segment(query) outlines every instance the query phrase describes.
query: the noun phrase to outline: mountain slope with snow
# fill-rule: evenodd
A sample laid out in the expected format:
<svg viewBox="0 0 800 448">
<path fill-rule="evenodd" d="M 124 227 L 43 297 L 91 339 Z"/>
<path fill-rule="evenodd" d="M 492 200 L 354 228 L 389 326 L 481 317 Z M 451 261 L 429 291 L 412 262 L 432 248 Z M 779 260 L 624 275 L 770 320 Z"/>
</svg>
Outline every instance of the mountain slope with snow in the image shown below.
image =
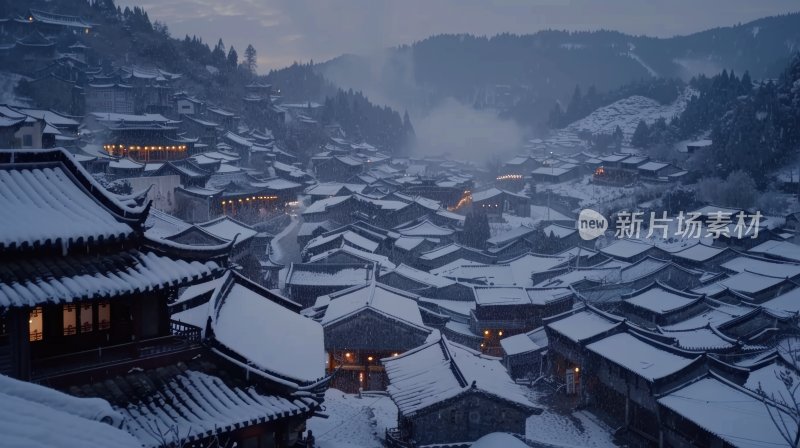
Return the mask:
<svg viewBox="0 0 800 448">
<path fill-rule="evenodd" d="M 570 131 L 575 133 L 586 132 L 593 134 L 606 134 L 613 133 L 617 125 L 621 128 L 626 140 L 630 139 L 640 120 L 644 119 L 648 125 L 661 118 L 666 118 L 668 121 L 682 113 L 691 97 L 698 93 L 692 88 L 687 88 L 673 103 L 663 105 L 652 99 L 642 96 L 633 96 L 619 100 L 609 105 L 599 108 L 586 117 L 567 126 L 566 131 Z"/>
</svg>

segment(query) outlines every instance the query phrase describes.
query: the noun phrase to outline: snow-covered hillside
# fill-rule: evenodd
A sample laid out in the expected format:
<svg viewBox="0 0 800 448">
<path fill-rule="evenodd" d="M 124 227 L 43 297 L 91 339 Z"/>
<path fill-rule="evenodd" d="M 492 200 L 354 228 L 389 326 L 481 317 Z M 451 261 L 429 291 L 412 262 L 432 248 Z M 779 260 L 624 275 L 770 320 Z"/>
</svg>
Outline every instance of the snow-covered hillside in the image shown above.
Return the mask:
<svg viewBox="0 0 800 448">
<path fill-rule="evenodd" d="M 613 133 L 617 125 L 621 128 L 627 141 L 630 139 L 641 119 L 650 124 L 661 118 L 671 119 L 679 115 L 685 108 L 690 98 L 698 93 L 693 89 L 687 88 L 675 101 L 667 105 L 663 105 L 652 99 L 642 96 L 633 96 L 619 100 L 609 105 L 599 108 L 586 117 L 567 126 L 566 131 L 576 132 L 587 131 L 593 134 L 602 133 Z"/>
</svg>

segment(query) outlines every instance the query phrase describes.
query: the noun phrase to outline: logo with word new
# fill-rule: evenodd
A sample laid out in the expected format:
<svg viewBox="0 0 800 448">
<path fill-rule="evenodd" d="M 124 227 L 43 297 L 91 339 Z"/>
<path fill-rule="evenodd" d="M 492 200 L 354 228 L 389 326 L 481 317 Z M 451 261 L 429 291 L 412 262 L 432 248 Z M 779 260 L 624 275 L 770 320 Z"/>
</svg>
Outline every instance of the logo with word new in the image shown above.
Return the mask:
<svg viewBox="0 0 800 448">
<path fill-rule="evenodd" d="M 608 221 L 603 215 L 598 212 L 591 209 L 582 209 L 578 218 L 578 229 L 580 237 L 584 240 L 593 240 L 603 235 L 608 228 Z"/>
</svg>

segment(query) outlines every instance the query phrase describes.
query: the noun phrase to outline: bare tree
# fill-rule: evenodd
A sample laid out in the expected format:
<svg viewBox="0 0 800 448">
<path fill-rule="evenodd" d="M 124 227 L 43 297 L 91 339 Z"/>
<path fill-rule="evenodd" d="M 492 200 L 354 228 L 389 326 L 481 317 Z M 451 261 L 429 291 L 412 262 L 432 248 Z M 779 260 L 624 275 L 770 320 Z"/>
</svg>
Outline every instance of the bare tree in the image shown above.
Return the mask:
<svg viewBox="0 0 800 448">
<path fill-rule="evenodd" d="M 800 355 L 794 348 L 794 339 L 784 339 L 777 347 L 778 355 L 791 366 L 776 371 L 775 375 L 782 385 L 775 390 L 765 390 L 760 381 L 756 392 L 761 396 L 771 420 L 781 436 L 788 446 L 795 448 L 800 447 L 800 405 L 798 394 L 800 387 L 800 378 L 797 373 L 800 369 Z"/>
<path fill-rule="evenodd" d="M 190 440 L 191 426 L 186 428 L 185 434 L 181 434 L 180 429 L 177 424 L 163 425 L 158 421 L 155 420 L 147 422 L 147 430 L 158 442 L 158 448 L 188 448 L 195 445 Z M 213 432 L 216 434 L 207 439 L 203 448 L 234 448 L 235 442 L 228 436 L 219 436 L 216 425 Z"/>
</svg>

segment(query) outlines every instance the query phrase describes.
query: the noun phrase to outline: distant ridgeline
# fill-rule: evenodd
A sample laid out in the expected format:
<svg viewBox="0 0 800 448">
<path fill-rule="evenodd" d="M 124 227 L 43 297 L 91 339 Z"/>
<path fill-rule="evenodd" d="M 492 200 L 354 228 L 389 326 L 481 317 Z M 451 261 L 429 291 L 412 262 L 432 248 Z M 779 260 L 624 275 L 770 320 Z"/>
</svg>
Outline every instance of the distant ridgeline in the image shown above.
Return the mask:
<svg viewBox="0 0 800 448">
<path fill-rule="evenodd" d="M 702 76 L 692 80 L 691 84 L 700 93 L 690 101 L 682 114 L 668 124 L 663 120 L 649 126 L 641 122 L 631 142 L 636 146 L 645 147 L 668 144 L 695 137 L 709 130 L 712 142 L 711 151 L 704 155 L 713 163 L 697 164 L 715 172 L 708 173 L 725 176 L 733 171 L 742 170 L 750 174 L 757 183 L 763 186 L 771 172 L 783 164 L 795 160 L 800 139 L 800 91 L 797 87 L 800 82 L 800 54 L 796 54 L 777 79 L 754 83 L 748 72 L 740 77 L 733 72 L 724 71 L 720 74 L 709 78 Z"/>
<path fill-rule="evenodd" d="M 213 47 L 197 36 L 171 37 L 167 25 L 151 18 L 142 7 L 119 7 L 113 0 L 17 0 L 0 2 L 0 24 L 5 20 L 17 27 L 5 26 L 0 31 L 0 41 L 29 40 L 40 35 L 33 33 L 45 25 L 43 21 L 28 18 L 30 11 L 68 15 L 86 24 L 86 29 L 75 30 L 68 27 L 48 29 L 47 36 L 56 37 L 55 47 L 62 53 L 74 50 L 74 45 L 85 46 L 85 67 L 110 72 L 114 67 L 129 66 L 156 67 L 165 71 L 183 75 L 179 88 L 228 110 L 239 110 L 241 98 L 247 95 L 247 86 L 256 83 L 274 82 L 276 96 L 286 95 L 284 102 L 324 102 L 328 98 L 336 101 L 334 107 L 327 111 L 323 124 L 339 124 L 349 136 L 363 139 L 387 151 L 401 151 L 413 136 L 413 126 L 395 110 L 373 104 L 358 92 L 342 91 L 313 71 L 313 65 L 295 65 L 263 77 L 256 75 L 256 51 L 251 45 L 244 49 L 226 48 L 221 38 Z M 318 146 L 323 134 L 306 133 L 298 135 L 279 123 L 273 123 L 270 127 L 278 140 L 283 140 L 290 149 Z M 31 87 L 21 82 L 17 94 L 30 97 Z M 4 69 L 15 71 L 18 64 L 4 64 Z M 245 122 L 258 120 L 258 116 L 249 121 L 246 110 L 242 117 Z M 35 73 L 21 73 L 33 79 L 38 79 Z"/>
<path fill-rule="evenodd" d="M 777 77 L 791 56 L 793 42 L 800 42 L 800 13 L 759 19 L 745 24 L 712 29 L 688 35 L 664 39 L 629 35 L 612 31 L 574 32 L 547 30 L 528 35 L 502 34 L 488 38 L 469 35 L 441 35 L 389 50 L 377 56 L 343 56 L 320 65 L 321 72 L 334 82 L 349 82 L 349 87 L 379 89 L 392 104 L 432 105 L 450 96 L 468 104 L 499 109 L 510 117 L 527 124 L 545 122 L 554 102 L 559 101 L 565 106 L 577 84 L 586 92 L 591 85 L 599 92 L 609 92 L 628 84 L 655 77 L 688 79 L 700 73 L 717 74 L 725 68 L 741 73 L 748 71 L 754 79 Z M 379 79 L 364 79 L 364 73 L 377 73 Z"/>
</svg>

